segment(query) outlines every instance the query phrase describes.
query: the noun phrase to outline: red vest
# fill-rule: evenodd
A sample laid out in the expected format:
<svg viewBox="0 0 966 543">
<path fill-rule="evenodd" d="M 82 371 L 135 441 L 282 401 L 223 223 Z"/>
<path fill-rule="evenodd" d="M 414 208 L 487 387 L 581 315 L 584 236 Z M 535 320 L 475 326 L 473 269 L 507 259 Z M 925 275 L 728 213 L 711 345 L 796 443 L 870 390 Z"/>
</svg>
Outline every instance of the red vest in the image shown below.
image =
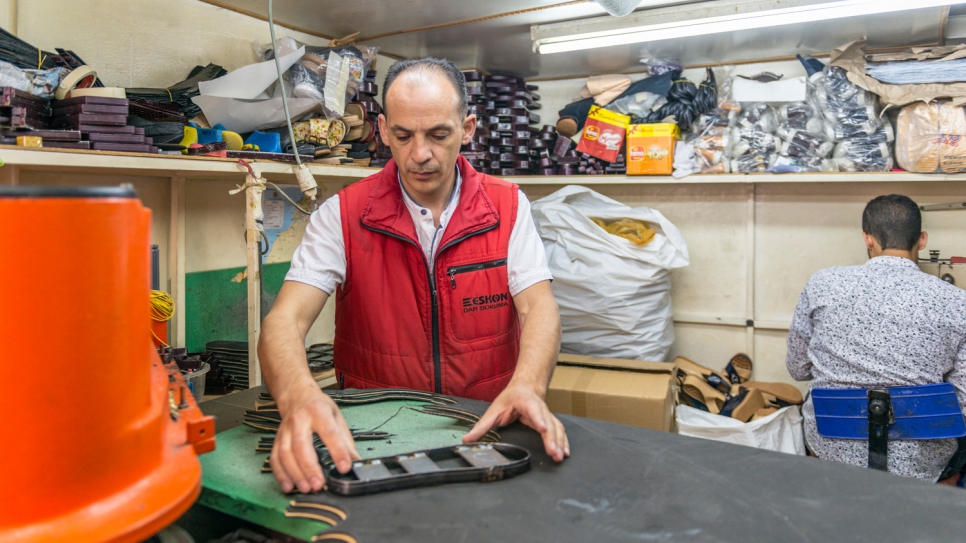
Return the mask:
<svg viewBox="0 0 966 543">
<path fill-rule="evenodd" d="M 342 388 L 402 387 L 491 401 L 504 389 L 513 374 L 519 352 L 520 323 L 508 286 L 506 262 L 510 235 L 516 218 L 518 186 L 477 172 L 460 156 L 457 163 L 462 179 L 459 201 L 439 243 L 432 279 L 398 180 L 396 163 L 392 159 L 383 170 L 339 192 L 347 262 L 346 279 L 336 292 L 336 325 L 334 356 L 336 373 Z"/>
</svg>

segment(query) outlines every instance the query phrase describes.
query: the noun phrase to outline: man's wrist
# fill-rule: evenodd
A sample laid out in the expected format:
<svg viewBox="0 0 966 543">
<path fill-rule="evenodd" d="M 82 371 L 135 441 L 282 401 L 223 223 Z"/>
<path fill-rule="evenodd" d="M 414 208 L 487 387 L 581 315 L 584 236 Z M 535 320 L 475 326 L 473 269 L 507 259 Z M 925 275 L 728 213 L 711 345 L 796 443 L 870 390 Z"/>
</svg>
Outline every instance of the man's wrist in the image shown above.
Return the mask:
<svg viewBox="0 0 966 543">
<path fill-rule="evenodd" d="M 514 375 L 507 387 L 508 388 L 520 388 L 528 390 L 540 398 L 545 399 L 547 392 L 548 384 L 541 379 L 540 380 Z"/>
<path fill-rule="evenodd" d="M 288 412 L 297 407 L 324 395 L 314 380 L 310 378 L 309 382 L 301 381 L 294 386 L 288 387 L 274 397 L 279 408 L 280 414 L 284 417 Z"/>
</svg>

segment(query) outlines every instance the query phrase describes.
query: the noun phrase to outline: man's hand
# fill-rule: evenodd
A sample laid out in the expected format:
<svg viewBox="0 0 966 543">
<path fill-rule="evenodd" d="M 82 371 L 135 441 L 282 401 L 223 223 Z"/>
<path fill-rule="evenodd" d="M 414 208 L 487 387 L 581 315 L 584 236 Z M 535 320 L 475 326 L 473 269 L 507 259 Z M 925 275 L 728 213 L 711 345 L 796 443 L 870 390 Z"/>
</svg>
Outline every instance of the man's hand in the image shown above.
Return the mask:
<svg viewBox="0 0 966 543">
<path fill-rule="evenodd" d="M 464 443 L 478 441 L 491 429 L 497 426 L 505 426 L 519 419 L 524 424 L 538 432 L 542 437 L 547 454 L 556 462 L 560 462 L 565 458 L 570 456 L 570 447 L 563 425 L 549 410 L 543 398 L 531 388 L 524 385 L 515 385 L 512 381 L 494 401 L 476 425 L 463 438 Z"/>
<path fill-rule="evenodd" d="M 283 491 L 287 493 L 296 489 L 302 493 L 317 492 L 323 488 L 325 480 L 314 444 L 313 432 L 320 436 L 339 472 L 346 473 L 351 469 L 352 461 L 360 458 L 350 431 L 338 407 L 327 395 L 316 389 L 314 394 L 307 394 L 304 400 L 291 402 L 282 413 L 283 418 L 275 438 L 270 458 L 272 472 Z"/>
</svg>

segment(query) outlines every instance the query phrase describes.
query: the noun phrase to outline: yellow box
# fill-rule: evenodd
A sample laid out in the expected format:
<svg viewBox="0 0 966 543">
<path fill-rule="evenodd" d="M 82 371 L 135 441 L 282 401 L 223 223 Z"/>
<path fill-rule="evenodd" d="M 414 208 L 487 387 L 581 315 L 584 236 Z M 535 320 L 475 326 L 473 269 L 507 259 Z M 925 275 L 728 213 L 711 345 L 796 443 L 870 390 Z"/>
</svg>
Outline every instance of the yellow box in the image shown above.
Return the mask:
<svg viewBox="0 0 966 543">
<path fill-rule="evenodd" d="M 675 142 L 680 138 L 680 130 L 677 124 L 671 123 L 630 124 L 627 129 L 626 153 L 627 175 L 670 175 L 673 170 L 673 159 Z"/>
<path fill-rule="evenodd" d="M 35 136 L 17 136 L 16 140 L 18 146 L 25 147 L 29 147 L 38 148 L 42 147 L 42 138 Z"/>
</svg>

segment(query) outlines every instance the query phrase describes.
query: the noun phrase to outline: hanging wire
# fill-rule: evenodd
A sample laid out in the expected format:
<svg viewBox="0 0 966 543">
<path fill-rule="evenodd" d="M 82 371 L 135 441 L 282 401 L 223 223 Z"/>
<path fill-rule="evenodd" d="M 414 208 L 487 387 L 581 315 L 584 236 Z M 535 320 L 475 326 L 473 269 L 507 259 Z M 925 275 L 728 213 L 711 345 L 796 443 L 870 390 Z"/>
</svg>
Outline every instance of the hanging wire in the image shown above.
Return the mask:
<svg viewBox="0 0 966 543">
<path fill-rule="evenodd" d="M 282 98 L 282 102 L 293 152 L 297 164 L 300 168 L 302 164 L 297 147 L 289 111 L 282 70 L 279 58 L 278 47 L 275 35 L 273 12 L 273 0 L 268 0 L 268 16 L 270 27 L 270 32 L 274 57 Z"/>
</svg>

